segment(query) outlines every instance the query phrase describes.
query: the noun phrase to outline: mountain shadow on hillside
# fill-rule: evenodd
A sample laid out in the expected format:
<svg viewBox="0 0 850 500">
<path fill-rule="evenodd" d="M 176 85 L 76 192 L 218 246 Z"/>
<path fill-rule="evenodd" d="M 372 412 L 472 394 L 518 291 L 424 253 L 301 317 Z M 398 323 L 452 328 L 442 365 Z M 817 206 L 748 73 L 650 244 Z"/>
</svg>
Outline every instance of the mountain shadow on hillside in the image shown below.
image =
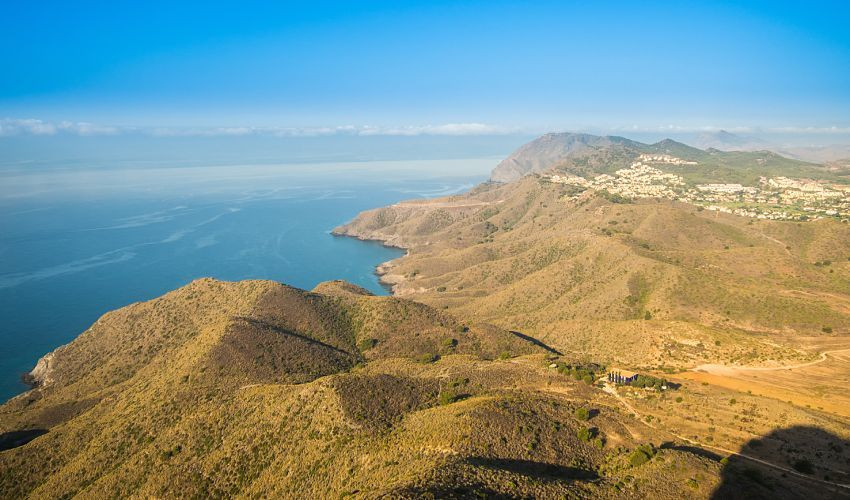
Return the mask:
<svg viewBox="0 0 850 500">
<path fill-rule="evenodd" d="M 26 444 L 36 438 L 48 432 L 46 429 L 30 429 L 26 430 L 19 430 L 0 433 L 0 451 L 3 451 L 15 448 Z"/>
<path fill-rule="evenodd" d="M 769 499 L 850 498 L 850 441 L 822 429 L 808 426 L 794 426 L 789 428 L 777 429 L 766 435 L 747 442 L 740 451 L 743 456 L 730 456 L 721 473 L 721 482 L 710 498 L 716 500 L 739 499 Z M 772 463 L 788 470 L 783 471 L 764 465 L 756 460 Z"/>
<path fill-rule="evenodd" d="M 582 480 L 592 480 L 598 478 L 598 474 L 592 470 L 585 469 L 544 462 L 521 459 L 512 459 L 488 457 L 469 457 L 465 460 L 468 464 L 498 471 L 505 471 L 520 474 L 531 477 L 538 481 L 549 481 L 577 479 Z"/>
<path fill-rule="evenodd" d="M 561 355 L 563 354 L 554 348 L 539 340 L 533 337 L 522 333 L 518 331 L 510 331 L 510 333 L 539 347 L 543 349 L 552 354 Z"/>
</svg>

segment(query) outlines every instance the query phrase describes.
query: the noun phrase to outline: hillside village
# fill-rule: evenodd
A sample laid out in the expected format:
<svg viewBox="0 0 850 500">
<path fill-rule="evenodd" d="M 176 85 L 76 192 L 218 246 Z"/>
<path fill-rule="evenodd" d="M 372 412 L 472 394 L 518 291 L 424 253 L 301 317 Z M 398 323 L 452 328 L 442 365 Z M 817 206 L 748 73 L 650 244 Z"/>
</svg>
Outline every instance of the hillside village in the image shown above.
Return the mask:
<svg viewBox="0 0 850 500">
<path fill-rule="evenodd" d="M 760 178 L 758 186 L 746 186 L 735 183 L 718 183 L 689 185 L 682 176 L 665 172 L 659 168 L 665 165 L 698 165 L 696 161 L 689 161 L 665 154 L 641 154 L 628 168 L 617 170 L 613 175 L 601 174 L 589 180 L 582 177 L 565 173 L 557 173 L 542 176 L 545 181 L 601 191 L 625 198 L 665 198 L 692 204 L 705 209 L 759 219 L 804 221 L 832 217 L 846 222 L 850 221 L 850 186 L 831 185 L 808 179 L 792 179 L 785 177 Z"/>
</svg>

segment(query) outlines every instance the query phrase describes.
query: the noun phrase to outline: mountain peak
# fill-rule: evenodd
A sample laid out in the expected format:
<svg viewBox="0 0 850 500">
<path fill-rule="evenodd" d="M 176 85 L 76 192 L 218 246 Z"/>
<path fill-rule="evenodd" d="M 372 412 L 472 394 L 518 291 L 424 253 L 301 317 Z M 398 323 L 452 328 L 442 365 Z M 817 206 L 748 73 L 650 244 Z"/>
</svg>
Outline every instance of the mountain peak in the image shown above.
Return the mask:
<svg viewBox="0 0 850 500">
<path fill-rule="evenodd" d="M 559 133 L 548 133 L 522 146 L 495 167 L 491 175 L 491 180 L 497 182 L 511 182 L 531 173 L 543 171 L 556 165 L 573 156 L 590 150 L 620 145 L 640 148 L 641 144 L 622 137 L 614 136 L 601 136 L 584 133 L 561 132 Z"/>
<path fill-rule="evenodd" d="M 767 142 L 757 138 L 738 135 L 722 129 L 721 130 L 701 133 L 695 139 L 695 145 L 700 148 L 705 149 L 710 148 L 723 151 L 748 151 L 766 149 L 769 145 Z"/>
<path fill-rule="evenodd" d="M 669 138 L 668 137 L 647 147 L 648 151 L 670 154 L 677 156 L 687 156 L 689 157 L 703 153 L 701 149 L 685 144 Z"/>
</svg>

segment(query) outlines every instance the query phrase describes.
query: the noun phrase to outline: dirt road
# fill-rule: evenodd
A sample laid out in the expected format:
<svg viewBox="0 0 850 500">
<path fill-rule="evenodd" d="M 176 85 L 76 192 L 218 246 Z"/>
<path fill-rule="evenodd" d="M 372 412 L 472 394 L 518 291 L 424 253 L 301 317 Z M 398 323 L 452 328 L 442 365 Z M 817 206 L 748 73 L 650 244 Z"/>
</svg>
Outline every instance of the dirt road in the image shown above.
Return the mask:
<svg viewBox="0 0 850 500">
<path fill-rule="evenodd" d="M 827 360 L 829 355 L 845 352 L 850 352 L 850 349 L 838 349 L 840 350 L 823 351 L 818 359 L 805 363 L 790 365 L 786 365 L 775 367 L 756 367 L 734 366 L 715 364 L 705 364 L 695 367 L 690 371 L 699 371 L 717 375 L 731 375 L 737 372 L 744 371 L 777 371 L 797 369 L 816 365 L 822 363 Z"/>
<path fill-rule="evenodd" d="M 713 450 L 729 455 L 739 456 L 743 458 L 804 479 L 841 488 L 845 491 L 850 492 L 850 484 L 843 484 L 820 479 L 812 476 L 800 473 L 795 470 L 778 465 L 744 453 L 738 452 L 715 446 L 702 443 L 672 432 L 667 429 L 663 429 L 645 421 L 637 410 L 619 394 L 615 387 L 610 384 L 606 383 L 602 390 L 615 397 L 629 412 L 634 414 L 636 418 L 640 419 L 648 426 L 654 429 L 662 431 L 683 441 L 697 446 L 701 448 Z"/>
</svg>

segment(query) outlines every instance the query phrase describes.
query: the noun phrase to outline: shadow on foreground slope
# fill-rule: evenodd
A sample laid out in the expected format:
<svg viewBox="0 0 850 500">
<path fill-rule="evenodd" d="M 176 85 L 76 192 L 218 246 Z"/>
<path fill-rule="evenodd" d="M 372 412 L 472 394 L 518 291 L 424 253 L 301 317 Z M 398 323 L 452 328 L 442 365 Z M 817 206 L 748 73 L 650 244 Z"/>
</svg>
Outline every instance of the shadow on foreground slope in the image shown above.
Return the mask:
<svg viewBox="0 0 850 500">
<path fill-rule="evenodd" d="M 766 435 L 746 443 L 738 452 L 747 457 L 731 456 L 721 473 L 721 483 L 711 497 L 716 500 L 735 499 L 773 499 L 850 498 L 850 441 L 822 429 L 806 426 L 795 426 L 782 429 L 777 429 Z M 783 471 L 757 462 L 757 459 L 787 469 Z"/>
<path fill-rule="evenodd" d="M 36 438 L 48 432 L 46 429 L 31 429 L 27 430 L 19 430 L 0 433 L 0 451 L 3 451 L 15 448 L 26 444 Z"/>
</svg>

